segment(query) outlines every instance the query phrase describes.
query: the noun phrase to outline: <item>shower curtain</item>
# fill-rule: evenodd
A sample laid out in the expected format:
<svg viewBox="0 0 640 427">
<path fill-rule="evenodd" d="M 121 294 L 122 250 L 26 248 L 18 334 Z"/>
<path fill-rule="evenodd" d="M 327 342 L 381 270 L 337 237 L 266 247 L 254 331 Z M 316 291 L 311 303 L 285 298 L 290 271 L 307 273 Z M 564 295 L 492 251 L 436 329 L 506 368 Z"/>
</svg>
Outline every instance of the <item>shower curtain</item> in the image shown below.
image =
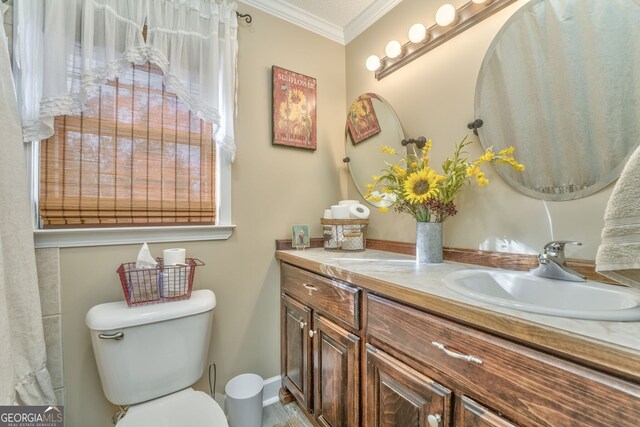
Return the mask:
<svg viewBox="0 0 640 427">
<path fill-rule="evenodd" d="M 21 125 L 13 84 L 8 47 L 2 18 L 7 9 L 5 3 L 0 3 L 0 79 L 0 405 L 43 405 L 56 403 L 50 376 L 46 366 L 46 354 L 36 267 L 30 207 L 29 203 Z"/>
</svg>

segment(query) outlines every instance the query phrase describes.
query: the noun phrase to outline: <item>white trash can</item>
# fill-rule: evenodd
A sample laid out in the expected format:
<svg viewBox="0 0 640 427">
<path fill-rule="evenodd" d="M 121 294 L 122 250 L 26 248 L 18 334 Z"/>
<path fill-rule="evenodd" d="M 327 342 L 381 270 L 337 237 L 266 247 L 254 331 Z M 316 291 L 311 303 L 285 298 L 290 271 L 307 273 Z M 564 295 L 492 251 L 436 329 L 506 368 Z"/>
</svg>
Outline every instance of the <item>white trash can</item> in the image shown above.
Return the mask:
<svg viewBox="0 0 640 427">
<path fill-rule="evenodd" d="M 249 373 L 236 376 L 229 381 L 225 386 L 226 400 L 226 405 L 230 423 L 230 427 L 261 427 L 262 423 L 262 414 L 263 388 L 264 380 L 258 375 Z"/>
</svg>

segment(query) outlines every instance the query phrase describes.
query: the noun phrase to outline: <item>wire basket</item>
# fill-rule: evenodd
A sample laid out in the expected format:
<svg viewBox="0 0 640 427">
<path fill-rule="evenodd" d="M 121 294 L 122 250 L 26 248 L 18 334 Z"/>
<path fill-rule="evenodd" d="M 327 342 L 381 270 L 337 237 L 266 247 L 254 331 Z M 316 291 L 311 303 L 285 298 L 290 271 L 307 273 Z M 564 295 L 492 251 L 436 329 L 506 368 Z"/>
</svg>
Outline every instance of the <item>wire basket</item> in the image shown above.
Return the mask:
<svg viewBox="0 0 640 427">
<path fill-rule="evenodd" d="M 162 258 L 157 258 L 158 267 L 149 269 L 136 269 L 136 262 L 123 263 L 117 270 L 128 306 L 133 306 L 186 299 L 190 298 L 196 267 L 204 265 L 202 261 L 192 258 L 187 258 L 184 265 L 172 265 L 164 266 Z"/>
<path fill-rule="evenodd" d="M 354 219 L 345 220 L 331 219 L 327 219 L 321 218 L 321 224 L 323 228 L 324 249 L 330 251 L 360 252 L 365 250 L 366 246 L 366 231 L 370 220 Z"/>
</svg>

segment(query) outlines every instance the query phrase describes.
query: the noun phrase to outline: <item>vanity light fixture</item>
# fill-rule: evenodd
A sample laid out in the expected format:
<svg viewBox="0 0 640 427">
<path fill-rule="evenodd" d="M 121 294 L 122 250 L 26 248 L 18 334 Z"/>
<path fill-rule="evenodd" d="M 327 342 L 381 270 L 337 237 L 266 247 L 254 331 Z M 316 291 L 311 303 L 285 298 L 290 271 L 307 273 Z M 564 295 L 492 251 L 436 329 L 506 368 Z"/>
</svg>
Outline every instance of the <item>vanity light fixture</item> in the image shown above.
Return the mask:
<svg viewBox="0 0 640 427">
<path fill-rule="evenodd" d="M 452 5 L 446 4 L 440 7 L 436 14 L 436 23 L 427 29 L 423 24 L 415 24 L 410 28 L 408 36 L 409 40 L 403 45 L 396 41 L 392 41 L 388 43 L 385 50 L 386 56 L 381 59 L 375 55 L 369 56 L 366 61 L 366 68 L 370 71 L 375 72 L 375 79 L 380 80 L 405 65 L 427 52 L 440 45 L 517 0 L 471 0 L 456 10 Z"/>
<path fill-rule="evenodd" d="M 385 50 L 387 57 L 391 58 L 395 58 L 401 55 L 402 51 L 402 46 L 398 41 L 394 40 L 392 40 L 386 45 Z"/>
<path fill-rule="evenodd" d="M 444 4 L 438 9 L 436 13 L 435 20 L 438 25 L 442 27 L 446 27 L 454 23 L 456 16 L 456 10 L 454 6 L 450 4 Z"/>
<path fill-rule="evenodd" d="M 426 28 L 423 24 L 419 23 L 415 23 L 410 29 L 408 33 L 408 37 L 411 43 L 420 43 L 425 41 L 427 35 Z"/>
<path fill-rule="evenodd" d="M 366 68 L 370 71 L 377 71 L 381 66 L 381 61 L 379 57 L 375 55 L 372 55 L 367 58 L 366 63 Z"/>
</svg>

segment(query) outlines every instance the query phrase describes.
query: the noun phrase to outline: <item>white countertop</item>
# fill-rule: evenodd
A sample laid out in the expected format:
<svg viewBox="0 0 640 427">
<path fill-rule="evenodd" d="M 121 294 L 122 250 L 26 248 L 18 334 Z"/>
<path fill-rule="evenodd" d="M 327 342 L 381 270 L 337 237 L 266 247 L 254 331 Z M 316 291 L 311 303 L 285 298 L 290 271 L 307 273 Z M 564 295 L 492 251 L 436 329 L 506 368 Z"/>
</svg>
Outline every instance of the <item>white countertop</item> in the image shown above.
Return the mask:
<svg viewBox="0 0 640 427">
<path fill-rule="evenodd" d="M 619 322 L 584 320 L 556 317 L 514 310 L 479 302 L 449 290 L 442 281 L 442 277 L 451 272 L 464 269 L 477 268 L 485 269 L 489 267 L 449 262 L 438 264 L 417 264 L 413 256 L 375 250 L 354 253 L 326 251 L 322 248 L 300 250 L 285 250 L 279 252 L 319 264 L 319 272 L 329 277 L 339 277 L 349 281 L 350 273 L 439 297 L 445 299 L 499 313 L 532 323 L 549 327 L 592 340 L 596 340 L 606 345 L 613 345 L 637 351 L 640 356 L 640 322 Z"/>
</svg>

